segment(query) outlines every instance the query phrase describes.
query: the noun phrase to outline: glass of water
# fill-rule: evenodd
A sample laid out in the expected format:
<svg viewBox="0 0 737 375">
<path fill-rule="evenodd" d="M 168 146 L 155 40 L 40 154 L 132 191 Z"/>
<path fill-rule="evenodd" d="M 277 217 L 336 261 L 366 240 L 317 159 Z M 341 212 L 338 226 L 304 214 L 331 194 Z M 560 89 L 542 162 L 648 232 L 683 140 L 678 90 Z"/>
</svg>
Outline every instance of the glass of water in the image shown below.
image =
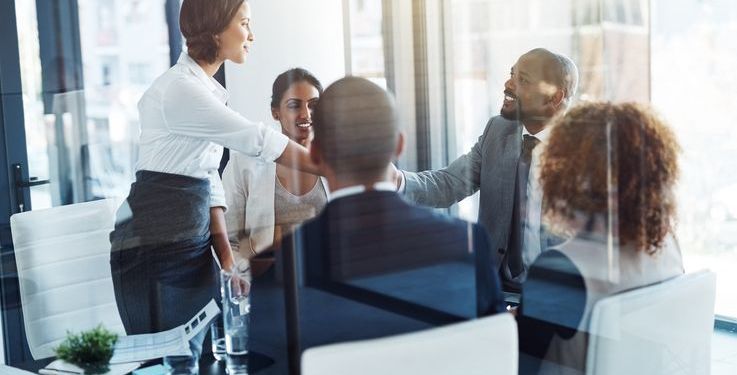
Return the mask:
<svg viewBox="0 0 737 375">
<path fill-rule="evenodd" d="M 222 316 L 218 316 L 212 321 L 210 330 L 211 336 L 211 342 L 213 357 L 218 361 L 223 361 L 226 359 L 225 336 L 225 331 L 223 325 L 223 320 Z"/>
<path fill-rule="evenodd" d="M 195 375 L 199 373 L 198 360 L 198 356 L 194 354 L 190 356 L 165 356 L 163 359 L 163 364 L 166 370 L 166 375 Z"/>
<path fill-rule="evenodd" d="M 248 295 L 250 286 L 248 282 L 246 273 L 221 271 L 221 284 L 223 312 L 223 325 L 225 332 L 226 363 L 228 373 L 232 375 L 239 374 L 247 374 L 248 345 L 248 334 L 250 307 Z"/>
</svg>

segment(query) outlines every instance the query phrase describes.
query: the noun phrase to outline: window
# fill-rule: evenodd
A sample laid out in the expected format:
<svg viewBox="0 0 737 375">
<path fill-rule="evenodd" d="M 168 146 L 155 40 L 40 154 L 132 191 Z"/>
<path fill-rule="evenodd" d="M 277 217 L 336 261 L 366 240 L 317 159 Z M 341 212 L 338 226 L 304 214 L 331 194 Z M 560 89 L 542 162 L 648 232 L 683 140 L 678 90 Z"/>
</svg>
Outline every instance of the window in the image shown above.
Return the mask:
<svg viewBox="0 0 737 375">
<path fill-rule="evenodd" d="M 734 94 L 737 83 L 737 40 L 733 37 L 737 32 L 737 3 L 727 0 L 712 1 L 684 0 L 677 1 L 653 0 L 652 55 L 652 103 L 674 128 L 682 147 L 681 176 L 678 192 L 679 212 L 678 234 L 688 272 L 708 267 L 717 273 L 717 289 L 716 314 L 736 318 L 737 314 L 737 299 L 734 292 L 737 277 L 734 271 L 737 267 L 737 176 L 734 172 L 737 167 L 737 100 Z"/>
<path fill-rule="evenodd" d="M 386 89 L 384 49 L 383 26 L 383 10 L 382 1 L 375 0 L 371 1 L 352 0 L 347 3 L 350 11 L 350 66 L 347 70 L 353 75 L 369 79 Z"/>
<path fill-rule="evenodd" d="M 164 0 L 140 2 L 79 0 L 74 11 L 78 16 L 78 25 L 72 17 L 58 21 L 60 30 L 51 30 L 54 21 L 45 22 L 39 30 L 37 17 L 54 17 L 47 8 L 35 9 L 36 2 L 18 2 L 16 10 L 18 25 L 30 176 L 48 177 L 52 184 L 31 188 L 33 208 L 41 208 L 108 197 L 125 197 L 133 177 L 137 149 L 138 127 L 137 101 L 151 82 L 169 67 L 169 49 Z M 48 48 L 48 44 L 38 43 L 51 35 L 60 38 L 63 48 L 59 51 Z"/>
<path fill-rule="evenodd" d="M 508 69 L 523 51 L 542 45 L 569 55 L 577 62 L 580 72 L 579 100 L 649 101 L 674 129 L 683 149 L 678 197 L 679 206 L 677 231 L 687 272 L 709 267 L 718 274 L 716 314 L 729 317 L 737 317 L 737 300 L 731 290 L 737 282 L 733 271 L 737 266 L 737 179 L 732 171 L 736 168 L 737 150 L 737 102 L 733 93 L 737 83 L 737 43 L 732 36 L 737 32 L 737 3 L 725 0 L 710 1 L 684 0 L 675 2 L 662 0 L 579 0 L 548 2 L 528 0 L 513 3 L 491 0 L 449 0 L 448 31 L 452 42 L 448 51 L 453 66 L 448 73 L 454 98 L 449 125 L 453 130 L 449 139 L 451 158 L 468 152 L 481 133 L 489 117 L 497 114 Z M 468 220 L 477 220 L 478 197 L 460 202 L 458 215 Z"/>
<path fill-rule="evenodd" d="M 450 160 L 468 152 L 482 133 L 489 118 L 498 114 L 503 98 L 504 85 L 512 66 L 521 54 L 535 47 L 544 46 L 566 54 L 579 61 L 578 56 L 589 53 L 600 57 L 601 53 L 594 44 L 590 47 L 576 43 L 580 29 L 574 25 L 572 18 L 577 2 L 571 1 L 546 2 L 530 0 L 510 2 L 495 0 L 450 0 L 446 22 L 450 43 L 447 49 L 452 66 L 448 72 L 453 99 L 453 107 L 449 109 L 451 125 L 449 144 Z M 459 216 L 467 220 L 476 221 L 478 213 L 478 194 L 459 203 Z"/>
</svg>

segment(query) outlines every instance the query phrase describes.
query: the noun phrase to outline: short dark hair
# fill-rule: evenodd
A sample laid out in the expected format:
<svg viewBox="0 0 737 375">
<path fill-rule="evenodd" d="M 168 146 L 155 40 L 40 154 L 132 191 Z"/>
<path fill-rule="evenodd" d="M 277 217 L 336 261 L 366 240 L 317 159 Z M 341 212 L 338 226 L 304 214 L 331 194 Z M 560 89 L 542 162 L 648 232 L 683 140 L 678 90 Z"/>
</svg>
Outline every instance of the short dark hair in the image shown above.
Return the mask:
<svg viewBox="0 0 737 375">
<path fill-rule="evenodd" d="M 292 68 L 278 75 L 272 86 L 271 108 L 278 108 L 284 94 L 292 84 L 304 81 L 306 81 L 317 89 L 319 94 L 322 95 L 324 90 L 322 85 L 318 79 L 310 72 L 302 68 Z"/>
<path fill-rule="evenodd" d="M 524 55 L 531 54 L 544 55 L 551 64 L 547 67 L 554 70 L 554 77 L 556 86 L 564 91 L 564 98 L 565 108 L 568 108 L 572 103 L 578 89 L 579 75 L 578 69 L 575 63 L 568 57 L 562 54 L 553 52 L 544 48 L 536 48 L 529 51 Z"/>
<path fill-rule="evenodd" d="M 360 178 L 376 178 L 382 176 L 393 156 L 399 135 L 396 107 L 393 98 L 385 90 L 365 78 L 347 77 L 337 81 L 326 88 L 317 105 L 313 118 L 315 123 L 313 147 L 317 143 L 317 149 L 327 165 L 338 175 Z"/>
<path fill-rule="evenodd" d="M 219 45 L 215 37 L 225 30 L 245 0 L 184 0 L 181 7 L 180 16 L 180 29 L 186 40 L 189 55 L 195 60 L 213 64 L 217 58 Z"/>
</svg>

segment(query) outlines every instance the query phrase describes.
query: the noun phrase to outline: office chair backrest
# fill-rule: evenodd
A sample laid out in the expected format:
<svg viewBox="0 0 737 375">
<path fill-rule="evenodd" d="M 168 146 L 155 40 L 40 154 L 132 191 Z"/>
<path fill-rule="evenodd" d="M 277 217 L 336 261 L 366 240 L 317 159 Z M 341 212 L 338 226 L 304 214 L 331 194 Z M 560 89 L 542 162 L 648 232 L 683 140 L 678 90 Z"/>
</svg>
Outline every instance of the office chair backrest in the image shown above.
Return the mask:
<svg viewBox="0 0 737 375">
<path fill-rule="evenodd" d="M 654 285 L 611 296 L 600 301 L 593 307 L 590 324 L 591 333 L 588 344 L 586 373 L 600 375 L 641 374 L 655 375 L 660 374 L 710 374 L 711 341 L 713 332 L 716 277 L 713 272 L 702 271 L 682 276 Z"/>
<path fill-rule="evenodd" d="M 112 230 L 117 202 L 111 199 L 102 200 L 21 213 L 12 216 L 10 220 L 15 252 L 23 315 L 28 343 L 34 360 L 54 356 L 53 349 L 64 339 L 68 332 L 78 333 L 101 325 L 113 332 L 124 335 L 125 333 L 116 305 L 111 275 L 109 234 Z"/>
<path fill-rule="evenodd" d="M 392 375 L 421 374 L 425 375 L 446 374 L 486 374 L 509 375 L 517 374 L 517 325 L 511 314 L 504 313 L 493 316 L 413 333 L 404 334 L 377 339 L 336 344 L 312 348 L 305 351 L 302 357 L 302 375 L 341 375 L 345 374 L 358 375 Z"/>
</svg>

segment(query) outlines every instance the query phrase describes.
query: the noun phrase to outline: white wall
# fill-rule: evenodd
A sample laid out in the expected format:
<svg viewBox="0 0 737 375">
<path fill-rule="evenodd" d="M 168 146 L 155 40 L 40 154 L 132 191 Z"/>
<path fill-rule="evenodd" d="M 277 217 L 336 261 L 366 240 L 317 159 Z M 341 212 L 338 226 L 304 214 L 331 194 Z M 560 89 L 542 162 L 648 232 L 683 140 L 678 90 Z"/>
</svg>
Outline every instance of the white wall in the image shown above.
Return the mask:
<svg viewBox="0 0 737 375">
<path fill-rule="evenodd" d="M 241 65 L 226 63 L 226 85 L 230 94 L 229 106 L 251 120 L 273 123 L 269 107 L 272 83 L 278 74 L 292 67 L 300 67 L 308 69 L 322 82 L 324 87 L 345 75 L 342 4 L 342 0 L 250 0 L 252 15 L 252 24 L 255 35 L 255 43 L 245 63 Z"/>
</svg>

